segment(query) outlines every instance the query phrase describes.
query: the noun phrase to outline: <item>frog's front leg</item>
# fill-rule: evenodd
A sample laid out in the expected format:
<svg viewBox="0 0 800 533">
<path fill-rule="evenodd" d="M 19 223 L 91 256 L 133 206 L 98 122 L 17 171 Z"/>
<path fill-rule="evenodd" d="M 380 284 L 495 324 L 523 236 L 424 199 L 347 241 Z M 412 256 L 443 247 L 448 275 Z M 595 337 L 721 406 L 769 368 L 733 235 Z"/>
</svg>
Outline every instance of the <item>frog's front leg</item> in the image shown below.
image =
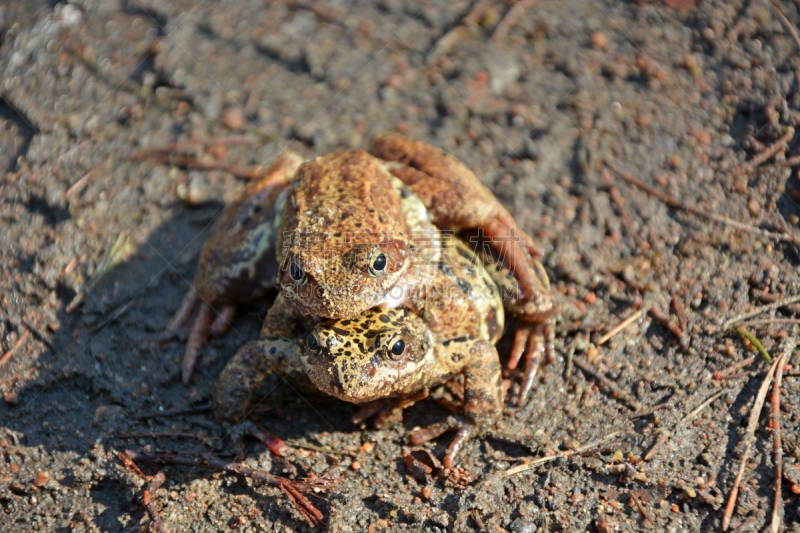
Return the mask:
<svg viewBox="0 0 800 533">
<path fill-rule="evenodd" d="M 174 338 L 197 310 L 197 315 L 191 327 L 185 350 L 182 366 L 182 380 L 185 385 L 190 381 L 200 353 L 210 334 L 219 335 L 224 333 L 233 319 L 238 305 L 260 297 L 273 285 L 279 271 L 275 251 L 280 213 L 282 209 L 281 194 L 286 190 L 303 159 L 297 153 L 287 152 L 280 157 L 260 176 L 250 182 L 236 198 L 224 208 L 215 222 L 201 251 L 194 281 L 179 308 L 159 338 L 162 342 Z"/>
<path fill-rule="evenodd" d="M 297 386 L 309 389 L 313 388 L 304 371 L 297 355 L 297 340 L 280 337 L 269 337 L 246 343 L 241 347 L 227 365 L 217 380 L 212 399 L 212 406 L 215 417 L 229 432 L 237 449 L 237 455 L 245 455 L 241 437 L 248 434 L 260 441 L 276 455 L 283 455 L 289 448 L 280 440 L 246 419 L 254 406 L 254 396 L 264 378 L 269 375 L 281 375 Z"/>
<path fill-rule="evenodd" d="M 464 375 L 464 398 L 463 415 L 448 416 L 446 420 L 412 432 L 410 438 L 411 444 L 418 445 L 428 441 L 448 431 L 456 431 L 455 436 L 448 447 L 444 460 L 445 467 L 451 467 L 458 452 L 469 439 L 484 430 L 502 415 L 502 374 L 497 351 L 494 345 L 486 341 L 478 340 L 465 340 L 455 339 L 439 357 L 443 371 L 449 369 Z"/>
</svg>

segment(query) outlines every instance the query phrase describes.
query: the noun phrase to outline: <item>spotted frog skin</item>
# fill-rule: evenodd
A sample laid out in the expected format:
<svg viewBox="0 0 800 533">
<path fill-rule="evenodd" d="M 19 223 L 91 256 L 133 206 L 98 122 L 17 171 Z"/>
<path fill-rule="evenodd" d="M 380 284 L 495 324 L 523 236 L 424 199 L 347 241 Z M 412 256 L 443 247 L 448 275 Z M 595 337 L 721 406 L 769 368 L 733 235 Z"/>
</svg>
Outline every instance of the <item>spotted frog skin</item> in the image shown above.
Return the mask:
<svg viewBox="0 0 800 533">
<path fill-rule="evenodd" d="M 371 154 L 360 150 L 339 152 L 299 164 L 277 164 L 268 179 L 272 205 L 265 194 L 259 204 L 280 216 L 257 215 L 253 219 L 261 236 L 278 226 L 276 250 L 279 288 L 281 292 L 266 318 L 262 335 L 292 339 L 303 333 L 307 319 L 353 319 L 374 306 L 401 306 L 420 312 L 419 302 L 412 297 L 393 298 L 392 288 L 419 285 L 413 259 L 422 246 L 414 239 L 432 223 L 422 212 L 429 210 L 437 227 L 460 232 L 479 229 L 478 237 L 488 243 L 516 280 L 516 303 L 512 311 L 519 324 L 511 357 L 512 367 L 525 354 L 525 382 L 531 382 L 532 370 L 541 354 L 551 355 L 555 312 L 546 277 L 542 279 L 537 258 L 541 254 L 508 213 L 463 163 L 441 150 L 396 134 L 378 134 L 370 147 Z M 189 318 L 198 300 L 204 301 L 188 340 L 182 371 L 183 383 L 189 382 L 199 351 L 209 333 L 220 333 L 232 317 L 235 304 L 245 299 L 234 287 L 255 287 L 250 296 L 261 292 L 273 274 L 264 270 L 264 278 L 243 283 L 236 273 L 259 271 L 240 267 L 259 263 L 258 257 L 268 257 L 268 253 L 240 256 L 237 249 L 253 250 L 249 243 L 259 240 L 245 232 L 231 233 L 229 225 L 250 213 L 244 191 L 241 206 L 229 206 L 211 232 L 226 237 L 209 239 L 201 254 L 194 290 L 184 301 L 163 337 L 171 337 Z M 436 263 L 438 251 L 432 250 L 428 263 Z M 442 310 L 441 317 L 458 315 L 453 311 Z M 235 298 L 224 296 L 227 287 Z M 522 405 L 526 392 L 517 399 Z M 216 320 L 213 309 L 220 310 Z M 419 207 L 409 208 L 414 201 Z"/>
</svg>

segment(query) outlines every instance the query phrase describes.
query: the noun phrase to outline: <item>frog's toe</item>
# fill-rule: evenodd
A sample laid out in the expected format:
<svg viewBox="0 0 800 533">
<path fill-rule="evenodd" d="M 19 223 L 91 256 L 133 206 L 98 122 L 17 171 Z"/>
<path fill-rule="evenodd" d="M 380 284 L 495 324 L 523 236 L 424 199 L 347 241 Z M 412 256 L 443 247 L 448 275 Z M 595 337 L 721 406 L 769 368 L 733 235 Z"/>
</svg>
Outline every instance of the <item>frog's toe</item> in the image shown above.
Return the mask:
<svg viewBox="0 0 800 533">
<path fill-rule="evenodd" d="M 208 304 L 202 303 L 195 319 L 192 325 L 185 349 L 181 370 L 182 383 L 187 386 L 191 381 L 195 367 L 199 358 L 200 352 L 205 345 L 209 336 L 211 326 L 214 321 L 214 311 Z"/>
<path fill-rule="evenodd" d="M 244 436 L 251 436 L 263 444 L 275 455 L 281 457 L 287 454 L 292 449 L 280 439 L 252 422 L 248 421 L 243 421 L 228 428 L 228 433 L 233 443 L 238 460 L 240 460 L 246 457 L 246 449 L 244 443 Z"/>
<path fill-rule="evenodd" d="M 180 330 L 190 319 L 199 301 L 199 297 L 196 291 L 190 288 L 184 297 L 178 309 L 170 320 L 164 331 L 158 337 L 158 342 L 163 342 L 171 340 L 175 338 Z"/>
<path fill-rule="evenodd" d="M 223 306 L 219 309 L 216 317 L 210 327 L 210 334 L 216 337 L 224 335 L 228 330 L 235 318 L 237 309 L 235 305 L 228 304 Z"/>
<path fill-rule="evenodd" d="M 527 337 L 527 345 L 525 351 L 525 367 L 523 375 L 523 379 L 517 401 L 517 406 L 523 406 L 534 383 L 534 379 L 540 366 L 542 355 L 545 351 L 545 340 L 543 328 L 540 326 L 534 326 L 529 333 Z"/>
<path fill-rule="evenodd" d="M 416 446 L 429 441 L 449 431 L 454 431 L 457 433 L 447 448 L 444 460 L 444 465 L 448 468 L 452 467 L 455 457 L 463 446 L 475 433 L 476 426 L 474 422 L 467 417 L 461 416 L 450 416 L 442 421 L 423 428 L 412 431 L 409 437 L 411 444 Z"/>
<path fill-rule="evenodd" d="M 508 370 L 514 370 L 523 356 L 525 360 L 525 367 L 522 373 L 523 377 L 517 401 L 518 406 L 524 405 L 531 390 L 540 365 L 543 359 L 547 363 L 553 363 L 553 351 L 554 329 L 551 323 L 545 322 L 536 324 L 523 324 L 519 326 L 516 332 L 510 358 L 507 365 Z"/>
<path fill-rule="evenodd" d="M 351 420 L 354 424 L 359 425 L 363 423 L 370 418 L 382 412 L 392 405 L 392 402 L 388 399 L 378 399 L 380 400 L 375 400 L 362 405 L 352 417 Z"/>
</svg>

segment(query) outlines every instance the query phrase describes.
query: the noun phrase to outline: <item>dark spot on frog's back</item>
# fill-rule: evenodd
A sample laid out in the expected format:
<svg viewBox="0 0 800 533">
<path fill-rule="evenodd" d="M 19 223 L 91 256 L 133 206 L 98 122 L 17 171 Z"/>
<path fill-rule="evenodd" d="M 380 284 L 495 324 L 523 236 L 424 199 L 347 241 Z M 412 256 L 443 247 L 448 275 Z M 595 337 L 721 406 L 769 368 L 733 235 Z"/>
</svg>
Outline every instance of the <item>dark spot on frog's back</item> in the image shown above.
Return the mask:
<svg viewBox="0 0 800 533">
<path fill-rule="evenodd" d="M 348 337 L 350 333 L 348 330 L 334 326 L 331 326 L 331 331 L 332 331 L 338 335 L 342 335 L 342 339 L 337 339 L 339 340 L 343 340 L 343 339 Z"/>
<path fill-rule="evenodd" d="M 454 343 L 461 343 L 470 340 L 470 336 L 463 336 L 459 337 L 445 340 L 442 344 L 445 346 L 449 346 Z"/>
<path fill-rule="evenodd" d="M 469 260 L 471 264 L 474 261 L 475 257 L 471 252 L 461 247 L 457 247 L 457 251 L 459 255 L 460 255 L 465 259 Z"/>
<path fill-rule="evenodd" d="M 472 287 L 471 284 L 460 278 L 458 280 L 457 278 L 457 283 L 462 290 L 464 292 L 468 294 Z"/>
<path fill-rule="evenodd" d="M 381 314 L 379 318 L 379 320 L 383 323 L 388 323 L 391 321 L 390 317 L 384 314 Z"/>
</svg>

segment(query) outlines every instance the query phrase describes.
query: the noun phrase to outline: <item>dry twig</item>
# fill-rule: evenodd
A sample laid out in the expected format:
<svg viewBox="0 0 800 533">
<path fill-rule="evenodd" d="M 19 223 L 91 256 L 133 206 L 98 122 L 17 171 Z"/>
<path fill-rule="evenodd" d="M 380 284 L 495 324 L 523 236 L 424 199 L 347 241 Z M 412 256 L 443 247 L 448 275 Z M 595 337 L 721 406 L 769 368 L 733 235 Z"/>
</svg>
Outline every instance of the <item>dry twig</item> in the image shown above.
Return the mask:
<svg viewBox="0 0 800 533">
<path fill-rule="evenodd" d="M 650 306 L 648 310 L 648 314 L 660 323 L 665 327 L 679 340 L 683 337 L 683 331 L 669 320 L 668 316 L 661 312 L 658 308 L 654 306 Z"/>
<path fill-rule="evenodd" d="M 757 320 L 749 321 L 742 324 L 744 326 L 753 326 L 776 325 L 800 325 L 800 319 L 780 318 L 769 319 Z"/>
<path fill-rule="evenodd" d="M 518 0 L 507 12 L 495 27 L 491 39 L 495 43 L 499 43 L 505 39 L 510 29 L 520 21 L 524 15 L 525 8 L 532 8 L 537 2 L 537 0 Z"/>
<path fill-rule="evenodd" d="M 256 178 L 262 169 L 260 166 L 252 168 L 246 168 L 235 165 L 231 165 L 224 162 L 208 161 L 203 161 L 193 156 L 164 152 L 160 150 L 137 150 L 130 155 L 129 159 L 134 160 L 146 160 L 161 164 L 166 164 L 181 167 L 207 171 L 216 170 L 226 171 L 233 175 L 242 179 L 249 180 Z"/>
<path fill-rule="evenodd" d="M 777 153 L 785 149 L 792 138 L 793 138 L 795 131 L 793 127 L 789 127 L 785 133 L 774 143 L 751 160 L 745 163 L 740 169 L 741 172 L 749 172 L 772 157 Z"/>
<path fill-rule="evenodd" d="M 651 514 L 647 511 L 645 507 L 635 495 L 634 491 L 630 490 L 629 489 L 628 493 L 630 497 L 637 507 L 640 512 L 648 522 L 649 522 L 654 526 L 656 526 L 656 523 Z"/>
<path fill-rule="evenodd" d="M 596 370 L 576 354 L 573 358 L 573 364 L 598 381 L 604 387 L 610 390 L 614 398 L 619 398 L 631 408 L 635 411 L 642 411 L 643 407 L 631 394 L 623 390 L 615 383 Z"/>
<path fill-rule="evenodd" d="M 667 442 L 682 423 L 690 421 L 694 418 L 704 409 L 725 393 L 725 388 L 714 393 L 672 426 L 671 431 L 664 431 L 658 434 L 656 441 L 644 456 L 643 459 L 646 461 L 650 459 L 661 445 Z"/>
<path fill-rule="evenodd" d="M 765 304 L 773 303 L 781 300 L 782 295 L 771 293 L 765 293 L 754 289 L 751 293 L 752 299 Z M 800 315 L 800 304 L 788 304 L 781 308 L 783 310 L 791 314 Z"/>
<path fill-rule="evenodd" d="M 460 24 L 448 31 L 439 38 L 434 43 L 428 56 L 429 59 L 435 59 L 442 55 L 448 54 L 454 45 L 465 36 L 468 34 L 468 27 L 477 23 L 490 7 L 492 3 L 488 0 L 478 0 L 473 5 L 470 10 L 463 18 Z"/>
<path fill-rule="evenodd" d="M 167 533 L 167 529 L 160 517 L 154 498 L 157 491 L 166 480 L 164 471 L 159 471 L 156 475 L 152 476 L 149 480 L 147 488 L 144 490 L 142 500 L 144 505 L 151 517 L 152 521 L 152 528 L 158 533 Z"/>
<path fill-rule="evenodd" d="M 73 184 L 65 193 L 65 198 L 70 199 L 80 193 L 91 180 L 104 171 L 106 167 L 106 163 L 104 162 L 97 167 L 91 170 Z"/>
<path fill-rule="evenodd" d="M 628 183 L 641 189 L 648 194 L 664 202 L 668 207 L 679 210 L 683 210 L 696 215 L 733 228 L 752 233 L 775 240 L 796 243 L 800 244 L 800 240 L 790 235 L 778 233 L 762 229 L 749 224 L 739 222 L 724 216 L 709 212 L 697 206 L 686 204 L 677 199 L 672 197 L 620 170 L 605 160 L 604 164 L 618 175 L 622 179 Z"/>
<path fill-rule="evenodd" d="M 149 476 L 143 473 L 130 456 L 132 452 L 119 452 L 118 457 L 126 468 L 132 471 L 147 481 L 148 485 L 143 494 L 142 501 L 151 518 L 152 524 L 152 529 L 158 533 L 167 533 L 168 530 L 161 519 L 153 497 L 165 480 L 165 475 L 163 470 L 158 472 L 155 476 Z"/>
<path fill-rule="evenodd" d="M 611 186 L 608 191 L 610 199 L 615 205 L 629 234 L 633 237 L 637 247 L 644 251 L 650 248 L 649 243 L 643 239 L 636 230 L 633 221 L 624 206 L 618 187 Z"/>
<path fill-rule="evenodd" d="M 716 372 L 713 377 L 713 379 L 717 380 L 721 379 L 726 376 L 747 366 L 748 366 L 756 361 L 756 356 L 752 356 L 747 358 L 742 361 Z"/>
<path fill-rule="evenodd" d="M 611 330 L 600 338 L 597 342 L 597 346 L 600 346 L 607 342 L 608 340 L 633 323 L 641 317 L 645 310 L 644 307 L 621 322 Z"/>
<path fill-rule="evenodd" d="M 510 468 L 501 474 L 499 478 L 506 478 L 518 473 L 523 472 L 545 463 L 550 462 L 563 457 L 569 457 L 577 454 L 581 454 L 599 446 L 615 438 L 623 432 L 618 431 L 574 449 L 549 456 L 538 458 L 530 462 L 526 463 Z"/>
<path fill-rule="evenodd" d="M 745 447 L 742 456 L 739 469 L 727 504 L 722 523 L 722 530 L 726 532 L 730 525 L 731 518 L 735 507 L 739 489 L 751 448 L 760 413 L 777 367 L 782 361 L 785 354 L 783 354 L 774 360 L 758 392 L 751 411 L 745 436 Z"/>
<path fill-rule="evenodd" d="M 698 415 L 704 408 L 708 406 L 721 396 L 725 391 L 725 389 L 722 389 L 713 394 L 694 409 L 683 418 L 679 423 L 684 422 L 690 421 Z"/>
<path fill-rule="evenodd" d="M 772 0 L 771 3 L 779 19 L 787 31 L 791 36 L 800 51 L 800 37 L 792 24 L 784 14 L 780 8 L 779 4 L 776 0 Z"/>
<path fill-rule="evenodd" d="M 339 480 L 328 477 L 316 477 L 312 479 L 292 480 L 275 476 L 265 471 L 253 469 L 239 463 L 230 462 L 210 457 L 184 456 L 172 453 L 142 453 L 126 450 L 126 454 L 134 461 L 145 462 L 158 465 L 178 465 L 208 468 L 242 476 L 249 478 L 256 487 L 263 485 L 270 485 L 278 488 L 283 492 L 303 518 L 313 527 L 322 524 L 324 516 L 300 491 L 317 493 L 322 491 L 334 489 Z"/>
<path fill-rule="evenodd" d="M 26 328 L 23 334 L 22 334 L 12 348 L 10 349 L 0 357 L 0 367 L 4 366 L 7 362 L 11 360 L 16 350 L 22 347 L 22 346 L 27 340 L 30 335 L 30 331 Z"/>
<path fill-rule="evenodd" d="M 781 385 L 783 374 L 784 364 L 783 359 L 790 360 L 793 347 L 786 350 L 781 358 L 781 362 L 777 365 L 772 394 L 772 418 L 773 438 L 775 474 L 775 494 L 771 524 L 771 529 L 773 533 L 778 533 L 780 528 L 782 505 L 781 487 L 782 469 L 782 458 L 783 454 L 781 438 L 781 426 L 780 403 Z"/>
<path fill-rule="evenodd" d="M 728 320 L 722 325 L 722 329 L 726 330 L 736 323 L 751 318 L 760 314 L 780 308 L 796 302 L 800 301 L 800 295 L 796 295 L 755 309 L 756 310 L 741 314 Z"/>
</svg>

